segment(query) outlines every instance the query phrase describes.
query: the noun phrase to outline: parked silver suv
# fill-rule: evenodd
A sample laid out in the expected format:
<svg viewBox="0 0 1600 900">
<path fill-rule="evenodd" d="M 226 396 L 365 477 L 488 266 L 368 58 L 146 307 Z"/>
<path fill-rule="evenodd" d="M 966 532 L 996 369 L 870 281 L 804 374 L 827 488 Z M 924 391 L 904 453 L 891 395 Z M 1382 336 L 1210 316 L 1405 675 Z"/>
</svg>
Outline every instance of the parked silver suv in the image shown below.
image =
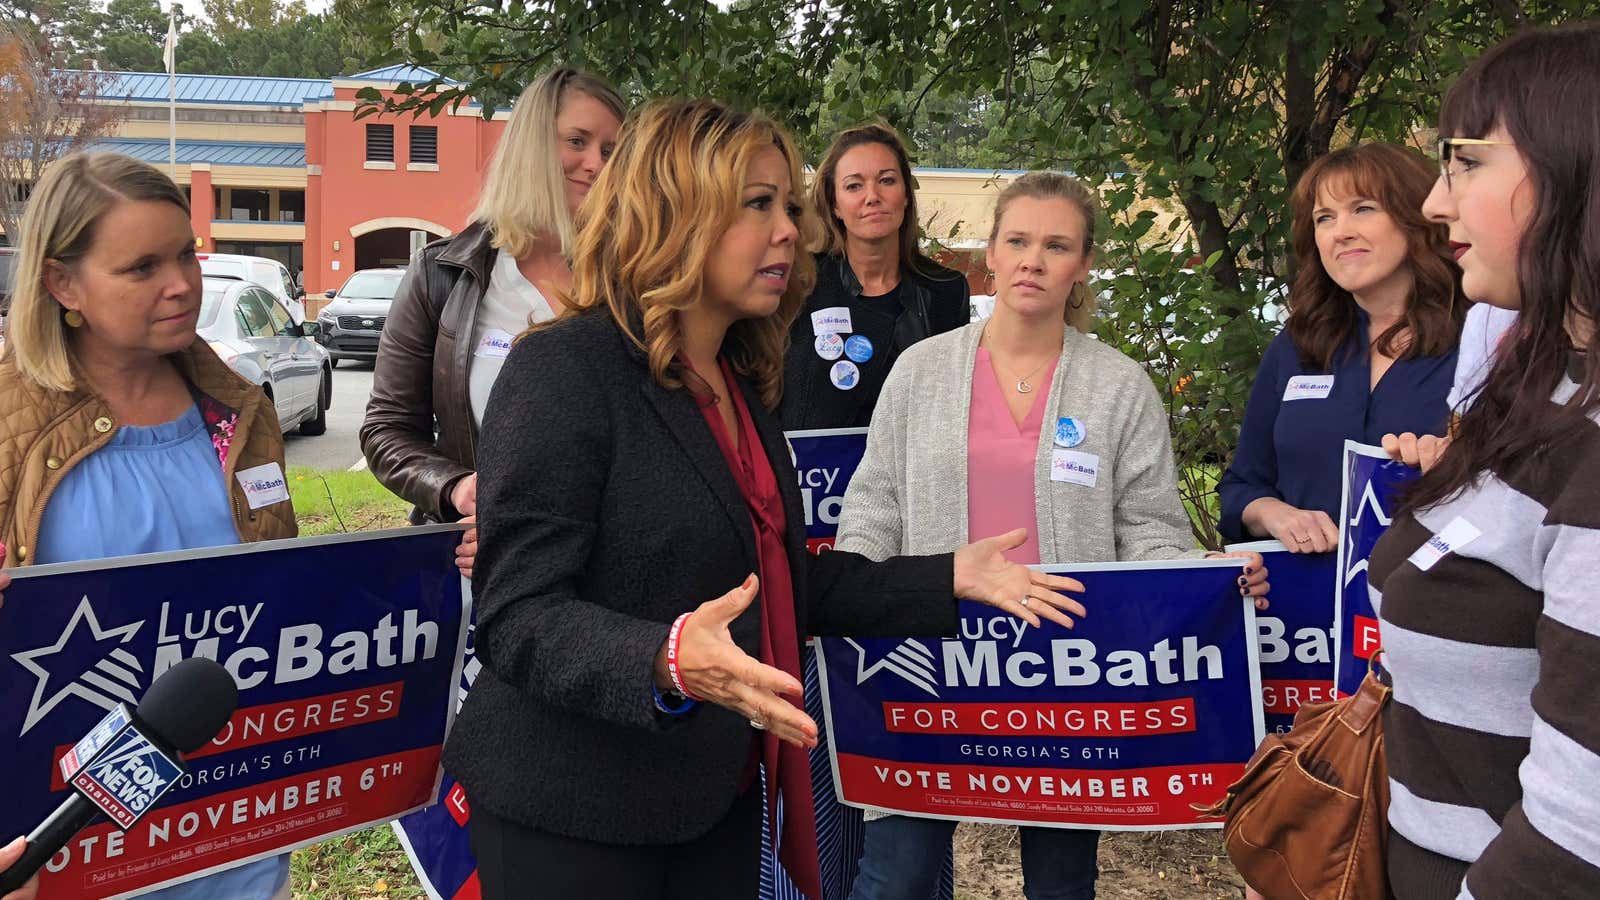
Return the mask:
<svg viewBox="0 0 1600 900">
<path fill-rule="evenodd" d="M 326 295 L 331 301 L 318 315 L 318 340 L 326 349 L 334 364 L 343 359 L 375 361 L 382 331 L 390 306 L 405 272 L 402 268 L 363 269 L 353 273 L 337 291 L 328 291 Z"/>
</svg>

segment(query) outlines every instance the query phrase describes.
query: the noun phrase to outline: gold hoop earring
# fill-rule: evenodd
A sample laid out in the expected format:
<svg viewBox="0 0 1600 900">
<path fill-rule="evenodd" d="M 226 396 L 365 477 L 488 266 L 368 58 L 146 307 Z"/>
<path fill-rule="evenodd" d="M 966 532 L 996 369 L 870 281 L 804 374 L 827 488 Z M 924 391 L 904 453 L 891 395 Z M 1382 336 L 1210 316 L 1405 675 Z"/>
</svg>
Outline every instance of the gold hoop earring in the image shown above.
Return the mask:
<svg viewBox="0 0 1600 900">
<path fill-rule="evenodd" d="M 995 273 L 991 271 L 986 273 L 986 282 L 987 288 L 986 293 L 990 296 L 995 296 L 995 287 L 994 283 Z"/>
<path fill-rule="evenodd" d="M 84 325 L 84 318 L 79 311 L 70 309 L 65 312 L 63 317 L 66 325 L 73 328 L 78 328 Z"/>
</svg>

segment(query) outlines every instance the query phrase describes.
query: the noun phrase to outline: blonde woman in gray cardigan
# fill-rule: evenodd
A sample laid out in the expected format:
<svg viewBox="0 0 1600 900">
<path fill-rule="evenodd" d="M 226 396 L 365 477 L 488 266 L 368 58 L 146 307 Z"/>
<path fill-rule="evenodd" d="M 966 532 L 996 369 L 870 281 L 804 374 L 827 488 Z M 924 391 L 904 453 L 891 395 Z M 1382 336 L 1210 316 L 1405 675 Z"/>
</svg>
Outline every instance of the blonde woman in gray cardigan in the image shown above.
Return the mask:
<svg viewBox="0 0 1600 900">
<path fill-rule="evenodd" d="M 966 544 L 968 534 L 993 534 L 1027 527 L 1028 541 L 1006 554 L 1015 563 L 1146 560 L 1200 556 L 1179 496 L 1165 412 L 1149 378 L 1137 363 L 1089 336 L 1094 302 L 1085 284 L 1093 259 L 1094 198 L 1083 185 L 1064 175 L 1031 172 L 999 195 L 986 261 L 994 275 L 997 300 L 992 318 L 918 343 L 904 353 L 883 387 L 872 421 L 866 453 L 845 495 L 836 546 L 877 560 L 903 554 L 943 552 Z M 927 900 L 935 896 L 955 825 L 952 821 L 868 814 L 865 851 L 851 900 Z M 1027 900 L 1087 900 L 1094 896 L 1098 831 L 1023 827 L 1021 845 Z M 1262 602 L 1268 587 L 1260 556 L 1250 553 L 1239 591 Z"/>
</svg>

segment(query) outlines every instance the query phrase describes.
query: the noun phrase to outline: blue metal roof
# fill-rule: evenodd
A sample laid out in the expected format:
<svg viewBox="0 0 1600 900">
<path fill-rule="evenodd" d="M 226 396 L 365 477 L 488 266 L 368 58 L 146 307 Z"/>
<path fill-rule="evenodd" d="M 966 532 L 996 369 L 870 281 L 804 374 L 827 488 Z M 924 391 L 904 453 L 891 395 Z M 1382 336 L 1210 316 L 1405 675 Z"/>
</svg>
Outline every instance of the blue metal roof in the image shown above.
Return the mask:
<svg viewBox="0 0 1600 900">
<path fill-rule="evenodd" d="M 179 74 L 176 78 L 176 100 L 188 104 L 231 104 L 297 107 L 307 98 L 331 93 L 331 81 L 323 79 L 280 78 Z M 150 102 L 165 102 L 168 98 L 168 76 L 164 73 L 104 72 L 105 83 L 101 91 L 101 97 Z"/>
<path fill-rule="evenodd" d="M 304 144 L 179 140 L 176 144 L 176 161 L 181 164 L 208 163 L 223 165 L 258 166 L 300 168 L 307 164 Z M 120 153 L 154 164 L 165 164 L 168 160 L 168 141 L 159 139 L 110 138 L 94 142 L 91 151 Z"/>
<path fill-rule="evenodd" d="M 339 80 L 358 80 L 384 82 L 409 82 L 413 84 L 425 84 L 436 78 L 440 78 L 440 74 L 430 69 L 404 64 L 397 64 L 343 77 Z M 444 84 L 455 84 L 460 83 L 452 79 L 443 79 Z"/>
</svg>

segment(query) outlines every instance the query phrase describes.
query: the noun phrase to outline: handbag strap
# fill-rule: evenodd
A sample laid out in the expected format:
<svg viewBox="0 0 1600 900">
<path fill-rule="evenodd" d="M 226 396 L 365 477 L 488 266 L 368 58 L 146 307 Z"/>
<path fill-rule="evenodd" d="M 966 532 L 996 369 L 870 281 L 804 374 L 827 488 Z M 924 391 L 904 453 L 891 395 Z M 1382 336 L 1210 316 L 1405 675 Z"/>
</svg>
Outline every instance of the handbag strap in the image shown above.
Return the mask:
<svg viewBox="0 0 1600 900">
<path fill-rule="evenodd" d="M 1356 692 L 1343 703 L 1338 715 L 1340 722 L 1357 734 L 1363 733 L 1377 722 L 1392 692 L 1392 688 L 1385 685 L 1380 681 L 1375 673 L 1369 671 Z"/>
</svg>

